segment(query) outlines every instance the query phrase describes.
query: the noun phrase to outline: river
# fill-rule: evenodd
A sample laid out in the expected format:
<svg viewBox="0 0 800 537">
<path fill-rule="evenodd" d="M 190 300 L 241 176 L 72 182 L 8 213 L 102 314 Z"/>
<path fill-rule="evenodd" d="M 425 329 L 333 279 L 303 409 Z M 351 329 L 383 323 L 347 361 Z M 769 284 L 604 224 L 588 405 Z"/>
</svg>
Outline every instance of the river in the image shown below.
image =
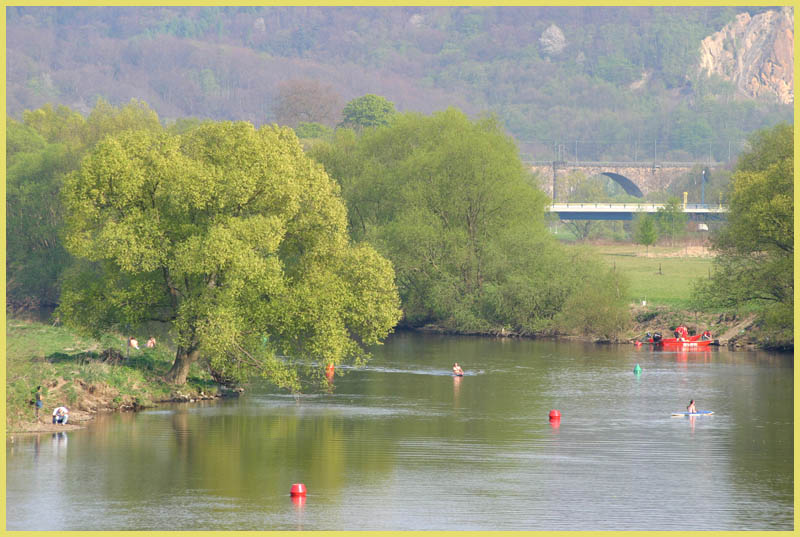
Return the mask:
<svg viewBox="0 0 800 537">
<path fill-rule="evenodd" d="M 292 396 L 256 382 L 239 398 L 190 404 L 171 404 L 140 412 L 101 416 L 86 429 L 67 433 L 19 435 L 7 440 L 7 530 L 793 530 L 793 363 L 790 355 L 717 349 L 706 352 L 674 353 L 630 346 L 532 340 L 479 338 L 399 333 L 374 351 L 374 359 L 363 368 L 338 370 L 331 391 Z M 696 418 L 672 417 L 671 412 L 684 410 L 690 399 L 715 414 Z M 303 499 L 289 496 L 292 483 L 304 483 L 309 494 Z M 451 377 L 450 368 L 457 360 L 466 370 L 464 378 Z M 562 414 L 556 423 L 547 418 L 553 408 Z"/>
</svg>

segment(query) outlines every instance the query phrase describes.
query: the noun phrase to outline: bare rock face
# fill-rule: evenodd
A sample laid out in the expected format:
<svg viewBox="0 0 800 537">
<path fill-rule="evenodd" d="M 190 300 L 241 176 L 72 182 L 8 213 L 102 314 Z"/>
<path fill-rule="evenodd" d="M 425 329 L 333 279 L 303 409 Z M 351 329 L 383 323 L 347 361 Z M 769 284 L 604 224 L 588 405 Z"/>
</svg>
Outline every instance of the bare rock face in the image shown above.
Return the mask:
<svg viewBox="0 0 800 537">
<path fill-rule="evenodd" d="M 699 71 L 709 76 L 715 74 L 733 82 L 739 91 L 750 97 L 757 98 L 773 98 L 784 104 L 793 103 L 793 11 L 791 7 L 784 7 L 779 11 L 768 11 L 752 17 L 747 13 L 740 14 L 720 31 L 704 39 L 701 44 L 700 53 Z"/>
<path fill-rule="evenodd" d="M 562 30 L 554 24 L 552 24 L 541 34 L 539 41 L 544 53 L 548 55 L 553 55 L 562 52 L 566 46 L 566 39 Z"/>
</svg>

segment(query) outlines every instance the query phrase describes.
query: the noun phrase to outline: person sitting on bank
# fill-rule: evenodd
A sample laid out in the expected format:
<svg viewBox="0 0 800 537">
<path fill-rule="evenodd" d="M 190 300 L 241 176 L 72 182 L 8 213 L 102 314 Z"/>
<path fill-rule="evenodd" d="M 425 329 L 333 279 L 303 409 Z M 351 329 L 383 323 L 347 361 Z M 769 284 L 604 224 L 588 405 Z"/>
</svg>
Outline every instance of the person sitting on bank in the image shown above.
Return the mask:
<svg viewBox="0 0 800 537">
<path fill-rule="evenodd" d="M 155 338 L 151 336 L 147 341 L 146 344 L 146 348 L 153 348 L 156 346 L 156 342 Z"/>
<path fill-rule="evenodd" d="M 138 340 L 132 336 L 130 336 L 128 342 L 128 346 L 137 350 L 140 350 L 138 342 Z"/>
<path fill-rule="evenodd" d="M 695 405 L 695 401 L 692 399 L 687 407 L 687 411 L 690 413 L 697 413 L 696 407 Z"/>
<path fill-rule="evenodd" d="M 453 366 L 453 374 L 457 376 L 463 376 L 464 372 L 460 365 L 456 362 Z"/>
<path fill-rule="evenodd" d="M 66 424 L 68 420 L 69 411 L 65 406 L 61 406 L 56 408 L 53 412 L 53 419 L 52 424 Z"/>
</svg>

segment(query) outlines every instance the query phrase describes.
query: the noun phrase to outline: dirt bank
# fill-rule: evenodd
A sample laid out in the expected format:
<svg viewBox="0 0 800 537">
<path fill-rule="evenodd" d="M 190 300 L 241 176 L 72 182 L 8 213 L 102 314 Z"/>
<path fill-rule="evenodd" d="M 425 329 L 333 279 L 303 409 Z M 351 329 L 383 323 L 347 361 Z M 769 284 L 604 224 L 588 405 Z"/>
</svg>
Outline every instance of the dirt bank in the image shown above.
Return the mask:
<svg viewBox="0 0 800 537">
<path fill-rule="evenodd" d="M 243 389 L 230 389 L 222 388 L 211 394 L 178 389 L 169 398 L 153 402 L 142 403 L 130 396 L 120 396 L 118 391 L 102 383 L 92 384 L 79 380 L 68 383 L 65 379 L 59 378 L 46 385 L 48 392 L 48 401 L 75 401 L 70 404 L 65 404 L 69 409 L 69 422 L 64 425 L 53 424 L 51 415 L 53 408 L 44 407 L 40 412 L 38 422 L 34 416 L 34 407 L 30 406 L 30 417 L 16 420 L 7 424 L 7 434 L 54 432 L 70 431 L 86 427 L 98 414 L 122 411 L 134 411 L 155 406 L 159 403 L 174 402 L 192 402 L 238 395 Z M 65 393 L 67 385 L 70 393 Z"/>
</svg>

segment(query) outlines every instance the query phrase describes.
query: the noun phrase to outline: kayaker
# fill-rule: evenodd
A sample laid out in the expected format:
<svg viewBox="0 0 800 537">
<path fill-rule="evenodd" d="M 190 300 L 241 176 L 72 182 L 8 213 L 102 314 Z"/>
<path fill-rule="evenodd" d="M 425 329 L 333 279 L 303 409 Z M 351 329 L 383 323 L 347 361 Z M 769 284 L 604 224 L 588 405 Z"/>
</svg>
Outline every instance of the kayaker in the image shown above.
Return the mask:
<svg viewBox="0 0 800 537">
<path fill-rule="evenodd" d="M 695 401 L 692 399 L 687 407 L 687 412 L 692 413 L 697 413 L 696 407 L 695 405 Z"/>
<path fill-rule="evenodd" d="M 457 376 L 463 376 L 464 372 L 460 365 L 456 362 L 453 366 L 453 374 Z"/>
</svg>

